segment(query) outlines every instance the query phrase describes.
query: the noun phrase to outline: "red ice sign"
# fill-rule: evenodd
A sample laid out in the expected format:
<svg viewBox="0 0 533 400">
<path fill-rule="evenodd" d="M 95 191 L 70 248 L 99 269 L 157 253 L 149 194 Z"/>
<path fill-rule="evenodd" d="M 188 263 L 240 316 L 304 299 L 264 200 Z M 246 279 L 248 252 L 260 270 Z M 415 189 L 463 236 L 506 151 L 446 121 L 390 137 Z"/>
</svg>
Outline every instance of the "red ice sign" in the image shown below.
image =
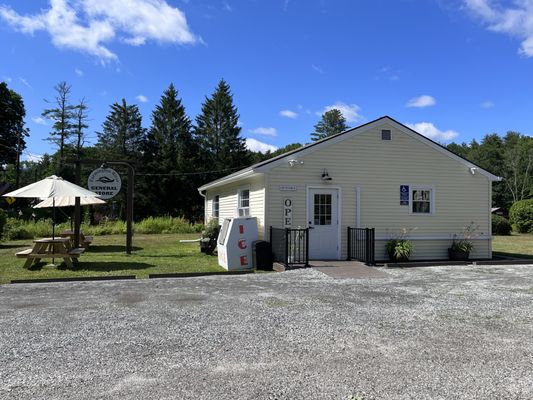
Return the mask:
<svg viewBox="0 0 533 400">
<path fill-rule="evenodd" d="M 244 234 L 244 225 L 239 225 L 239 232 L 240 234 Z"/>
<path fill-rule="evenodd" d="M 246 241 L 245 239 L 242 239 L 238 241 L 238 247 L 241 249 L 245 249 L 247 248 Z"/>
<path fill-rule="evenodd" d="M 246 255 L 242 255 L 241 257 L 240 255 L 240 265 L 243 266 L 247 266 L 248 264 L 247 257 Z"/>
</svg>

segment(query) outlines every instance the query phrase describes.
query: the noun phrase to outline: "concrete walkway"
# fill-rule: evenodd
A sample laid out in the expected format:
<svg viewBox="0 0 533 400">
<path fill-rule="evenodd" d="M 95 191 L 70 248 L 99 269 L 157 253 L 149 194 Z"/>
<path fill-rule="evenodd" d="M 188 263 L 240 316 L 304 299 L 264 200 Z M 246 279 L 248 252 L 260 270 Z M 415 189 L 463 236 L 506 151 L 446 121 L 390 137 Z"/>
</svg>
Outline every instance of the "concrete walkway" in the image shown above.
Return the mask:
<svg viewBox="0 0 533 400">
<path fill-rule="evenodd" d="M 353 279 L 374 278 L 382 278 L 390 276 L 388 273 L 374 267 L 370 267 L 358 261 L 340 261 L 336 260 L 332 261 L 328 261 L 317 260 L 308 262 L 312 268 L 325 274 L 333 278 L 340 279 L 344 279 L 349 278 Z"/>
</svg>

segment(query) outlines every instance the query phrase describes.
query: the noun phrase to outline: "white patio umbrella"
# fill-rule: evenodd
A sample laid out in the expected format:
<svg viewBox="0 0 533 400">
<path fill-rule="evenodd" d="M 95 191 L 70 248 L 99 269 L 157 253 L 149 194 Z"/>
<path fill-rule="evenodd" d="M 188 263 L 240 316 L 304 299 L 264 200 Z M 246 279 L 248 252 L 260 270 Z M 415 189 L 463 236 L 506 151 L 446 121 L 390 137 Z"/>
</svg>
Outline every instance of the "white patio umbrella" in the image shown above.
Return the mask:
<svg viewBox="0 0 533 400">
<path fill-rule="evenodd" d="M 66 197 L 48 198 L 33 206 L 33 208 L 44 208 L 55 207 L 66 207 L 75 206 L 75 197 L 70 196 Z M 105 200 L 95 197 L 80 197 L 80 206 L 106 204 Z"/>
<path fill-rule="evenodd" d="M 53 175 L 44 179 L 16 190 L 12 192 L 4 194 L 3 197 L 28 198 L 41 198 L 52 199 L 53 215 L 53 237 L 55 237 L 55 199 L 65 197 L 78 197 L 82 198 L 93 197 L 100 197 L 97 193 L 88 190 L 63 179 L 63 178 Z"/>
</svg>

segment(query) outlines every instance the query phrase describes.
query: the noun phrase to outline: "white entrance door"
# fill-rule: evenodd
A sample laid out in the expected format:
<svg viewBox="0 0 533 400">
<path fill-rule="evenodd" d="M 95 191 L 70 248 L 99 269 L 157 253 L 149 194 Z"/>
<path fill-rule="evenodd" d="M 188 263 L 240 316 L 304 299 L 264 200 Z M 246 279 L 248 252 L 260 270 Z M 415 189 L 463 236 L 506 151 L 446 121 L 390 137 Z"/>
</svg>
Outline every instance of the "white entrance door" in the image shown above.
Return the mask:
<svg viewBox="0 0 533 400">
<path fill-rule="evenodd" d="M 327 188 L 323 189 L 309 189 L 308 196 L 308 213 L 309 239 L 309 259 L 338 259 L 338 239 L 339 217 L 338 206 L 339 202 L 338 197 L 338 189 L 332 189 Z"/>
</svg>

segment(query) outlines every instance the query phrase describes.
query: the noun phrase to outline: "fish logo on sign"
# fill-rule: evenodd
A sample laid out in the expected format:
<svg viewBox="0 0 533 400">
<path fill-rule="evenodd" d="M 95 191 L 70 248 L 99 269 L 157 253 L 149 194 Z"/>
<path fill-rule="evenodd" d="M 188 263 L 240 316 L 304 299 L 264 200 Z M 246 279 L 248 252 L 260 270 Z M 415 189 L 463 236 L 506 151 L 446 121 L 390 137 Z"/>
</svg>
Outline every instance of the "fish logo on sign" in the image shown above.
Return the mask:
<svg viewBox="0 0 533 400">
<path fill-rule="evenodd" d="M 245 239 L 242 239 L 238 241 L 238 247 L 241 249 L 245 249 L 247 248 L 246 241 Z"/>
</svg>

